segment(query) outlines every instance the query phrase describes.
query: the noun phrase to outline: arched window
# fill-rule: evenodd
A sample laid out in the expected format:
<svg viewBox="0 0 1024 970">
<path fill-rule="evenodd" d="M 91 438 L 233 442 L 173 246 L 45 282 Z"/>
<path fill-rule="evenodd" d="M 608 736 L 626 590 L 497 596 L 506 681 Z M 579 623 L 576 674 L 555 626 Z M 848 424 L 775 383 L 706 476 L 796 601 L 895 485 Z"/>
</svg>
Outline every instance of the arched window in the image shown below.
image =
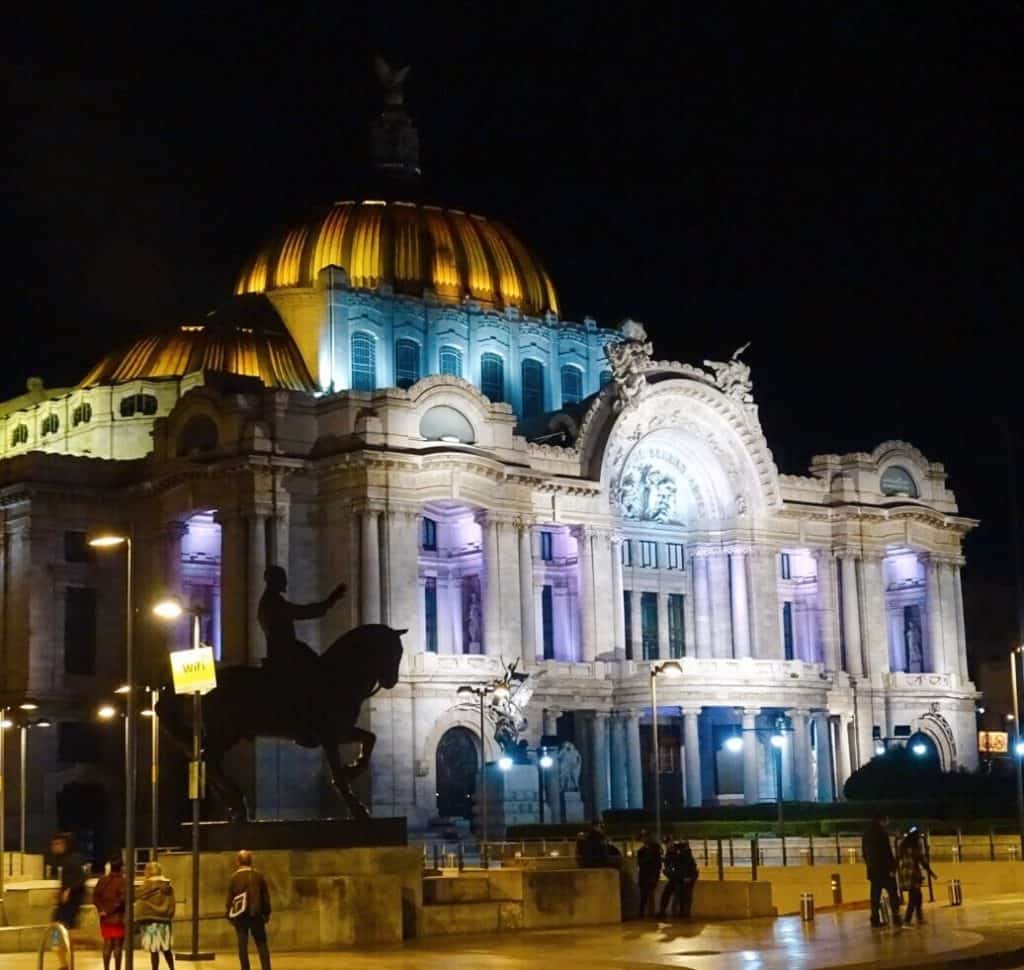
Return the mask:
<svg viewBox="0 0 1024 970">
<path fill-rule="evenodd" d="M 370 334 L 363 332 L 355 332 L 351 338 L 351 355 L 352 389 L 372 392 L 376 388 L 375 340 Z"/>
<path fill-rule="evenodd" d="M 540 362 L 534 359 L 529 358 L 522 361 L 521 367 L 522 373 L 522 409 L 524 418 L 533 417 L 544 413 L 544 367 Z"/>
<path fill-rule="evenodd" d="M 72 417 L 73 427 L 83 423 L 87 423 L 91 421 L 92 411 L 90 403 L 81 403 L 74 408 Z"/>
<path fill-rule="evenodd" d="M 19 424 L 13 430 L 11 438 L 11 445 L 16 446 L 27 443 L 29 439 L 29 430 L 27 424 Z"/>
<path fill-rule="evenodd" d="M 613 373 L 609 370 L 605 369 L 600 372 L 599 385 L 602 388 L 613 381 Z"/>
<path fill-rule="evenodd" d="M 886 469 L 881 477 L 880 490 L 885 496 L 901 496 L 913 498 L 917 498 L 919 494 L 915 481 L 905 467 L 894 465 Z"/>
<path fill-rule="evenodd" d="M 481 392 L 492 402 L 497 403 L 504 401 L 504 384 L 503 361 L 499 355 L 491 353 L 484 353 L 481 358 Z"/>
<path fill-rule="evenodd" d="M 578 367 L 570 365 L 564 365 L 561 370 L 562 397 L 563 405 L 578 403 L 582 398 L 582 371 Z"/>
<path fill-rule="evenodd" d="M 447 345 L 441 348 L 439 354 L 440 373 L 443 375 L 462 377 L 462 353 L 460 349 L 454 346 Z"/>
<path fill-rule="evenodd" d="M 57 414 L 51 413 L 44 418 L 41 424 L 41 434 L 44 436 L 57 433 L 60 425 L 60 421 Z"/>
<path fill-rule="evenodd" d="M 410 339 L 401 339 L 396 342 L 395 360 L 396 386 L 405 389 L 409 388 L 420 379 L 420 348 L 418 343 Z"/>
<path fill-rule="evenodd" d="M 145 415 L 153 415 L 157 413 L 158 407 L 157 397 L 151 394 L 139 393 L 121 399 L 119 409 L 122 417 L 131 417 L 138 414 Z"/>
</svg>

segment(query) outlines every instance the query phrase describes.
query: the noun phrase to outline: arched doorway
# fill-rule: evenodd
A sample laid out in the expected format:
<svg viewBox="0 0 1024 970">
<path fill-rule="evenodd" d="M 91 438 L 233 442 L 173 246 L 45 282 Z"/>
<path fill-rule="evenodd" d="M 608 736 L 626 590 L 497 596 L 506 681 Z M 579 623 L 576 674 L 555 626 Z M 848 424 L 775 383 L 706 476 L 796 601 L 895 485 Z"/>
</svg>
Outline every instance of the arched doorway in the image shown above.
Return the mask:
<svg viewBox="0 0 1024 970">
<path fill-rule="evenodd" d="M 476 737 L 468 728 L 457 726 L 446 731 L 439 741 L 436 754 L 437 801 L 438 815 L 443 818 L 463 817 L 472 818 L 472 795 L 475 789 L 479 765 L 478 742 Z"/>
</svg>

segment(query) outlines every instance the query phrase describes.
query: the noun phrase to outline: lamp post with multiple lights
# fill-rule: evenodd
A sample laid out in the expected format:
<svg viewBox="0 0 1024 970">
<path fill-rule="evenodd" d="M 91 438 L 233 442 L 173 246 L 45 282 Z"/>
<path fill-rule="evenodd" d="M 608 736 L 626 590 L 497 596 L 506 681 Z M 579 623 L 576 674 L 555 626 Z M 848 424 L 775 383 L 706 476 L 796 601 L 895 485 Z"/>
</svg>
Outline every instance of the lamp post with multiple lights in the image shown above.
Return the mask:
<svg viewBox="0 0 1024 970">
<path fill-rule="evenodd" d="M 136 844 L 135 827 L 136 761 L 134 722 L 135 716 L 135 692 L 129 689 L 125 696 L 125 758 L 126 774 L 125 797 L 125 866 L 127 870 L 125 907 L 125 937 L 130 943 L 125 949 L 125 970 L 134 970 L 134 949 L 131 944 L 134 932 L 135 865 Z M 124 546 L 126 551 L 125 682 L 128 686 L 134 683 L 134 669 L 133 540 L 129 534 L 106 531 L 90 536 L 87 544 L 98 549 L 112 549 Z"/>
<path fill-rule="evenodd" d="M 4 900 L 6 875 L 8 866 L 6 855 L 6 789 L 7 785 L 6 766 L 6 731 L 16 726 L 11 717 L 15 707 L 5 703 L 0 705 L 0 901 Z M 26 793 L 27 777 L 25 732 L 27 728 L 27 720 L 19 725 L 21 733 L 20 739 L 19 792 L 20 863 L 19 870 L 24 874 L 24 858 L 26 850 Z M 16 709 L 27 715 L 38 709 L 38 703 L 28 699 L 22 699 L 16 706 Z M 49 721 L 41 720 L 39 726 L 49 726 Z"/>
<path fill-rule="evenodd" d="M 489 695 L 499 700 L 507 700 L 510 696 L 510 690 L 503 681 L 482 684 L 462 685 L 457 690 L 458 695 L 475 697 L 478 701 L 479 707 L 480 763 L 481 819 L 481 860 L 483 863 L 488 839 L 488 800 L 486 770 L 485 700 Z"/>
<path fill-rule="evenodd" d="M 650 684 L 651 696 L 653 763 L 656 812 L 656 838 L 660 845 L 662 835 L 662 813 L 660 771 L 660 757 L 658 727 L 657 680 L 658 676 L 679 677 L 683 673 L 681 665 L 676 660 L 670 660 L 657 664 L 652 664 L 650 668 Z"/>
</svg>

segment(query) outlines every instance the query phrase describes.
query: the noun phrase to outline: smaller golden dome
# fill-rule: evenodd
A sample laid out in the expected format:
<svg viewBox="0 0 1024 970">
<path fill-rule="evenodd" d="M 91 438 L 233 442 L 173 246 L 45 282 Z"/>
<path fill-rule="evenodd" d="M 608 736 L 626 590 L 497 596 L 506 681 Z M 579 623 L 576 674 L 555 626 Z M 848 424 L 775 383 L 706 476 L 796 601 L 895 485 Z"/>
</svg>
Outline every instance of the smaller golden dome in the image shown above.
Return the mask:
<svg viewBox="0 0 1024 970">
<path fill-rule="evenodd" d="M 410 202 L 339 202 L 306 223 L 294 227 L 272 240 L 245 268 L 236 287 L 236 294 L 259 293 L 282 288 L 312 286 L 322 268 L 332 265 L 344 268 L 353 287 L 373 290 L 386 283 L 397 292 L 419 297 L 426 288 L 433 291 L 442 302 L 457 305 L 466 296 L 492 308 L 516 307 L 524 314 L 541 317 L 547 310 L 558 314 L 558 301 L 548 274 L 527 247 L 503 225 L 476 215 Z"/>
<path fill-rule="evenodd" d="M 200 323 L 179 325 L 150 333 L 107 355 L 95 365 L 80 383 L 80 387 L 120 383 L 141 378 L 179 378 L 189 373 L 205 370 L 258 378 L 268 387 L 302 391 L 318 390 L 294 341 L 267 298 L 261 295 L 235 297 Z"/>
</svg>

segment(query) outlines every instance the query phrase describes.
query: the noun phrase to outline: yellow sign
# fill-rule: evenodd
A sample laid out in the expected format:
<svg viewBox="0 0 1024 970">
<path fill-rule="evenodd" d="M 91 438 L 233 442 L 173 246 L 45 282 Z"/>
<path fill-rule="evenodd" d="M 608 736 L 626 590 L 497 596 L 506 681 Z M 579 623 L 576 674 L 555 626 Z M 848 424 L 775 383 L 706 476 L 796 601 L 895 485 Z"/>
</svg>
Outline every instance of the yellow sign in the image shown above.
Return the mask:
<svg viewBox="0 0 1024 970">
<path fill-rule="evenodd" d="M 1008 736 L 1007 732 L 997 731 L 979 731 L 979 752 L 991 754 L 1006 754 L 1008 751 Z"/>
<path fill-rule="evenodd" d="M 197 649 L 170 652 L 174 689 L 177 694 L 206 693 L 216 688 L 217 684 L 213 651 L 211 647 L 201 647 Z"/>
</svg>

